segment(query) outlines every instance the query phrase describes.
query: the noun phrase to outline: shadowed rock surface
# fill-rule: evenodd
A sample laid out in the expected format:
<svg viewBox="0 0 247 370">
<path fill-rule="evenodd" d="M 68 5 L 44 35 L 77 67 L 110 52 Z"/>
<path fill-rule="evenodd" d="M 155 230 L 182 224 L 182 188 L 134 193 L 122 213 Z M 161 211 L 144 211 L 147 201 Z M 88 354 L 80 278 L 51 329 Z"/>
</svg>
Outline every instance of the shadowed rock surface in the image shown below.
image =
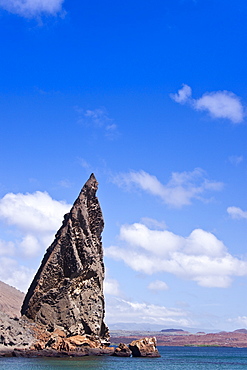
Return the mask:
<svg viewBox="0 0 247 370">
<path fill-rule="evenodd" d="M 62 226 L 57 233 L 54 241 L 47 250 L 40 267 L 29 289 L 22 306 L 21 313 L 34 322 L 44 325 L 52 333 L 56 328 L 64 331 L 67 337 L 86 334 L 99 337 L 103 341 L 109 342 L 109 331 L 104 322 L 104 316 L 105 312 L 103 290 L 104 269 L 101 236 L 104 225 L 102 213 L 96 194 L 98 184 L 93 173 L 82 189 L 70 212 L 64 216 L 64 220 Z"/>
</svg>

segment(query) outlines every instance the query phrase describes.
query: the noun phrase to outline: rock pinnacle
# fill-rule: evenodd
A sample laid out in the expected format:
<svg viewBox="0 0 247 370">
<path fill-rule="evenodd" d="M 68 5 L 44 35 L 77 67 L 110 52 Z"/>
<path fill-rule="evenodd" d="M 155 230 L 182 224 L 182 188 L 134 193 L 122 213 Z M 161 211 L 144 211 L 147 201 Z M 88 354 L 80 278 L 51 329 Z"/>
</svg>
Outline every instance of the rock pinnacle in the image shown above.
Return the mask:
<svg viewBox="0 0 247 370">
<path fill-rule="evenodd" d="M 103 342 L 109 340 L 109 331 L 104 322 L 104 313 L 105 315 L 103 289 L 104 269 L 101 236 L 104 226 L 104 222 L 99 202 L 95 194 L 99 184 L 92 173 L 73 205 L 69 213 L 64 216 L 63 224 L 55 236 L 55 240 L 47 250 L 40 267 L 31 284 L 24 300 L 21 313 L 33 321 L 46 326 L 47 330 L 52 331 L 59 329 L 63 330 L 68 336 L 89 334 L 99 337 Z"/>
</svg>

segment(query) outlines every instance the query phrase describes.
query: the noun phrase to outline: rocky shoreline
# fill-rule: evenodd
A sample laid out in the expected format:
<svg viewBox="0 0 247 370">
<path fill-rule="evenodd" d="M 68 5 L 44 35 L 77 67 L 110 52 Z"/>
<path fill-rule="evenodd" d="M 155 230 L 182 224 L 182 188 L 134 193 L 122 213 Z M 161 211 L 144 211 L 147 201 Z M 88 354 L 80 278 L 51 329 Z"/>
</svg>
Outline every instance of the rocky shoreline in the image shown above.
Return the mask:
<svg viewBox="0 0 247 370">
<path fill-rule="evenodd" d="M 62 351 L 58 351 L 50 349 L 38 350 L 33 350 L 21 348 L 10 349 L 10 348 L 3 350 L 5 349 L 0 349 L 0 358 L 3 357 L 17 357 L 32 358 L 55 357 L 59 358 L 68 357 L 77 357 L 92 356 L 113 355 L 115 349 L 114 347 L 110 347 L 106 349 L 85 349 L 78 351 L 68 351 L 70 352 Z"/>
<path fill-rule="evenodd" d="M 137 340 L 133 340 L 128 345 L 125 343 L 120 343 L 119 346 L 110 346 L 102 344 L 101 338 L 94 335 L 87 335 L 89 334 L 79 335 L 67 336 L 65 332 L 57 328 L 53 332 L 49 332 L 45 326 L 36 323 L 24 317 L 19 318 L 15 317 L 9 317 L 5 312 L 0 312 L 0 357 L 24 357 L 28 358 L 57 357 L 72 357 L 95 356 L 101 356 L 105 355 L 109 356 L 130 357 L 160 357 L 159 353 L 157 349 L 157 342 L 155 337 L 140 338 Z"/>
<path fill-rule="evenodd" d="M 27 358 L 48 357 L 73 357 L 96 356 L 101 356 L 105 355 L 109 356 L 126 357 L 161 357 L 157 349 L 157 342 L 155 337 L 149 338 L 148 337 L 133 341 L 128 345 L 121 343 L 116 347 L 99 345 L 97 340 L 83 336 L 77 336 L 66 338 L 62 338 L 57 336 L 55 342 L 50 338 L 43 348 L 44 343 L 37 341 L 31 346 L 19 347 L 8 345 L 4 346 L 0 345 L 0 357 L 23 357 Z"/>
</svg>

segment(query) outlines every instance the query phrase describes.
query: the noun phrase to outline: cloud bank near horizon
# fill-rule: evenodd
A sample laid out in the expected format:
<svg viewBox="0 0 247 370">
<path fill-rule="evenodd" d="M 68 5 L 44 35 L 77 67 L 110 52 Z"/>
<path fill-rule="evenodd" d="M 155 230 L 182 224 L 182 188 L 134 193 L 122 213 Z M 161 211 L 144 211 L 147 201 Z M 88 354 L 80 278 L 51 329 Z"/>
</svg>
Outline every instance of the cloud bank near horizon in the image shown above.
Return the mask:
<svg viewBox="0 0 247 370">
<path fill-rule="evenodd" d="M 224 118 L 230 120 L 234 124 L 241 123 L 244 119 L 245 115 L 244 111 L 244 107 L 241 102 L 240 98 L 233 93 L 229 91 L 223 90 L 224 91 L 208 92 L 204 93 L 201 98 L 197 99 L 192 99 L 192 90 L 190 86 L 183 84 L 182 88 L 178 92 L 174 94 L 170 94 L 170 97 L 176 102 L 180 104 L 188 103 L 194 110 L 201 111 L 205 111 L 209 113 L 213 118 Z"/>
<path fill-rule="evenodd" d="M 133 302 L 129 300 L 118 297 L 106 297 L 106 322 L 110 324 L 113 323 L 129 323 L 133 322 L 138 323 L 142 323 L 157 324 L 167 326 L 174 326 L 191 327 L 196 326 L 197 322 L 190 317 L 190 313 L 184 310 L 177 308 L 168 308 L 164 306 L 142 302 Z"/>
</svg>

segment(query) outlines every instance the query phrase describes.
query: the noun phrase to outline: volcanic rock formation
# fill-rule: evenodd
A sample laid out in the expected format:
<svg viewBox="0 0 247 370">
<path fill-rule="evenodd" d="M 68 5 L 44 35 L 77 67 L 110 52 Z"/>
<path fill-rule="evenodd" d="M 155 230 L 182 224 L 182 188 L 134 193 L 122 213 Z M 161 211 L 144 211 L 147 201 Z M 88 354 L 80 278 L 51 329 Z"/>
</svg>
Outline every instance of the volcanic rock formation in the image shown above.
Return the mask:
<svg viewBox="0 0 247 370">
<path fill-rule="evenodd" d="M 157 341 L 155 337 L 146 337 L 139 340 L 135 340 L 133 341 L 129 344 L 129 348 L 132 352 L 133 357 L 160 357 L 160 355 L 157 348 Z"/>
<path fill-rule="evenodd" d="M 69 336 L 86 334 L 99 337 L 102 343 L 109 341 L 109 331 L 104 322 L 104 302 L 103 289 L 104 269 L 101 236 L 104 225 L 102 213 L 96 194 L 98 183 L 93 173 L 82 189 L 70 212 L 64 216 L 63 224 L 57 233 L 54 241 L 47 250 L 40 267 L 29 289 L 22 306 L 21 313 L 34 322 L 44 325 L 51 332 L 57 329 L 63 330 Z"/>
</svg>

